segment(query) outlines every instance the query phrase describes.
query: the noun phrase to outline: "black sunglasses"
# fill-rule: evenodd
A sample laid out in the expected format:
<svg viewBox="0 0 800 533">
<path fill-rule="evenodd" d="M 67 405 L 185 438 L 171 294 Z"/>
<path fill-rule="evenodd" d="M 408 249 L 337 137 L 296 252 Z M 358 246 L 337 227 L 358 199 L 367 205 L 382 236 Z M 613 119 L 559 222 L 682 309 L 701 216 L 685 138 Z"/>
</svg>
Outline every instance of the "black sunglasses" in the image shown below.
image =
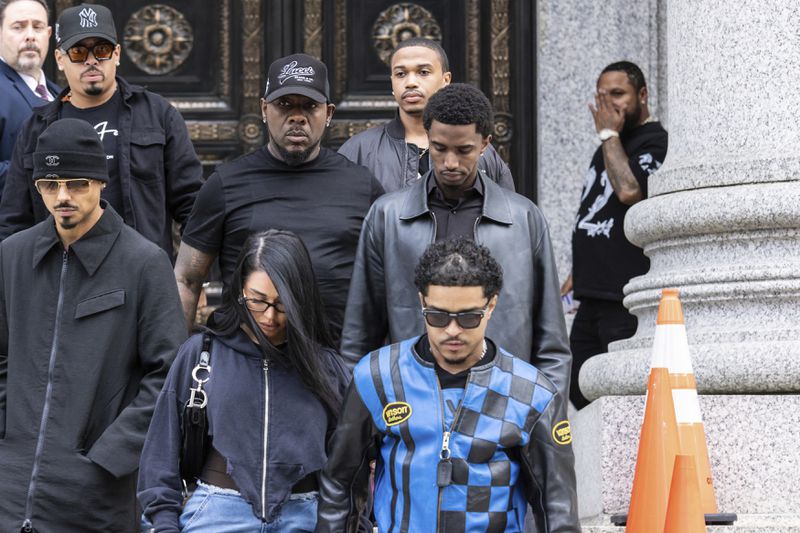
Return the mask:
<svg viewBox="0 0 800 533">
<path fill-rule="evenodd" d="M 103 61 L 112 59 L 115 48 L 115 46 L 108 42 L 99 42 L 90 47 L 88 47 L 81 45 L 76 45 L 69 48 L 66 52 L 71 62 L 76 63 L 85 62 L 90 51 L 98 61 Z"/>
<path fill-rule="evenodd" d="M 473 329 L 479 326 L 485 314 L 489 304 L 488 298 L 486 305 L 480 310 L 467 311 L 454 313 L 423 307 L 422 312 L 428 325 L 437 328 L 444 328 L 448 326 L 452 320 L 455 320 L 458 326 L 463 329 Z M 425 304 L 423 299 L 423 306 Z"/>
<path fill-rule="evenodd" d="M 279 313 L 285 313 L 286 311 L 282 302 L 270 302 L 254 298 L 248 298 L 241 296 L 238 298 L 239 304 L 244 304 L 248 309 L 254 312 L 262 313 L 271 307 L 275 309 Z"/>
</svg>

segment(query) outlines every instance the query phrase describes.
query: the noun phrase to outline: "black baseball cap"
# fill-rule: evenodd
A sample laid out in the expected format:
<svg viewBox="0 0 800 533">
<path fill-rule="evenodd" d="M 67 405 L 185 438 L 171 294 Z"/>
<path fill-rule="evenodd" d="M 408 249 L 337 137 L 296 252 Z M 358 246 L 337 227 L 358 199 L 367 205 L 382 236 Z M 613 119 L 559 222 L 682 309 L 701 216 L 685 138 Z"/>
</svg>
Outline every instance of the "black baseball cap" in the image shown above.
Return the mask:
<svg viewBox="0 0 800 533">
<path fill-rule="evenodd" d="M 59 16 L 55 29 L 56 34 L 55 38 L 57 47 L 63 50 L 67 50 L 83 39 L 93 37 L 105 39 L 115 45 L 117 44 L 117 35 L 111 11 L 104 6 L 95 4 L 82 4 L 64 10 Z"/>
<path fill-rule="evenodd" d="M 271 102 L 281 96 L 292 94 L 302 95 L 321 103 L 327 103 L 329 99 L 329 85 L 327 75 L 327 69 L 324 63 L 311 56 L 302 53 L 286 56 L 275 61 L 269 66 L 268 77 L 264 97 L 267 102 Z"/>
</svg>

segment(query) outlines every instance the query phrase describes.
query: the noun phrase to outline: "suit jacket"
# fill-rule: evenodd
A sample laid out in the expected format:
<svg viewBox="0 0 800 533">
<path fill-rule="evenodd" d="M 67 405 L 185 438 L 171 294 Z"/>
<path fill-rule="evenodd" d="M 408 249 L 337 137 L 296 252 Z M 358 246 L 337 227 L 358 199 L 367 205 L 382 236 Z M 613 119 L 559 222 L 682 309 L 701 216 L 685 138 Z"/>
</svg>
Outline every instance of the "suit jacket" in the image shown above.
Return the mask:
<svg viewBox="0 0 800 533">
<path fill-rule="evenodd" d="M 23 123 L 31 116 L 33 108 L 45 104 L 43 100 L 33 93 L 25 82 L 15 70 L 3 61 L 0 61 L 0 108 L 0 195 L 2 190 L 17 134 Z M 59 94 L 60 88 L 48 79 L 47 86 L 50 92 L 55 95 Z"/>
</svg>

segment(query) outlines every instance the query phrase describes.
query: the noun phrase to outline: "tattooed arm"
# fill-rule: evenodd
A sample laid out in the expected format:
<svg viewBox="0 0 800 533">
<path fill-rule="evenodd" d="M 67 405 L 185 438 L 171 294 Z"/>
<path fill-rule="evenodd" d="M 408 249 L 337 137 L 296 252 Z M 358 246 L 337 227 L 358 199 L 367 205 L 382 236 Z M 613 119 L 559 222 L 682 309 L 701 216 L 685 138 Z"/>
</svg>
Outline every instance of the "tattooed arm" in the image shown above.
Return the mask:
<svg viewBox="0 0 800 533">
<path fill-rule="evenodd" d="M 174 270 L 188 332 L 192 330 L 201 288 L 208 275 L 214 256 L 192 247 L 185 242 L 181 242 Z"/>
</svg>

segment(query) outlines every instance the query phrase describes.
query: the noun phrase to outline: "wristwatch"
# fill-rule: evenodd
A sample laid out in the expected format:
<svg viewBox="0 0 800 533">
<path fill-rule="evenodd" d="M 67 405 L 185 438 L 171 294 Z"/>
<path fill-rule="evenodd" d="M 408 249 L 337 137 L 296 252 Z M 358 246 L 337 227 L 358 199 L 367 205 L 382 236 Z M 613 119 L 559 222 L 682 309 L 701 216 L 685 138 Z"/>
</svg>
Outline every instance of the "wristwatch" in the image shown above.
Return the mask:
<svg viewBox="0 0 800 533">
<path fill-rule="evenodd" d="M 608 128 L 603 128 L 598 133 L 598 137 L 601 142 L 605 142 L 612 137 L 619 137 L 619 132 Z"/>
</svg>

